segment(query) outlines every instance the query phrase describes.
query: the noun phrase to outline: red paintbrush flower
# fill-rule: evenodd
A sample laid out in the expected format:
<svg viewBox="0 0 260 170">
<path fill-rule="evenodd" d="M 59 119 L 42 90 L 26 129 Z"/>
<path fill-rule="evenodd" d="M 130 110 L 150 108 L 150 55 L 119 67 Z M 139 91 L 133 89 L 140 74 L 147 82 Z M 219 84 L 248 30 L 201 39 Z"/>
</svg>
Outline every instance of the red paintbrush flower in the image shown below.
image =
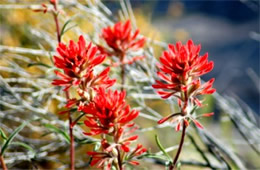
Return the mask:
<svg viewBox="0 0 260 170">
<path fill-rule="evenodd" d="M 94 75 L 93 68 L 97 65 L 102 63 L 105 59 L 105 55 L 96 55 L 98 50 L 96 46 L 92 46 L 91 42 L 86 48 L 86 43 L 83 37 L 84 36 L 80 36 L 77 45 L 72 39 L 67 47 L 64 43 L 60 43 L 57 49 L 59 56 L 54 56 L 54 63 L 56 67 L 62 69 L 64 73 L 55 70 L 56 75 L 60 78 L 53 81 L 52 85 L 62 86 L 66 86 L 65 91 L 66 90 L 73 85 L 77 85 L 81 84 L 84 91 L 87 87 L 92 87 L 98 85 L 105 85 L 110 86 L 114 84 L 115 80 L 110 80 L 108 77 L 109 68 L 105 69 L 103 72 L 98 75 Z"/>
<path fill-rule="evenodd" d="M 101 53 L 104 53 L 110 56 L 116 56 L 120 58 L 120 63 L 118 63 L 114 65 L 127 64 L 132 63 L 145 57 L 141 56 L 135 57 L 132 59 L 128 59 L 128 61 L 125 57 L 126 54 L 129 50 L 134 51 L 138 50 L 144 46 L 145 42 L 145 38 L 137 38 L 139 34 L 139 30 L 138 29 L 134 32 L 132 32 L 132 29 L 130 20 L 128 20 L 124 23 L 120 22 L 116 23 L 113 27 L 107 27 L 102 30 L 101 38 L 105 40 L 107 45 L 107 46 L 111 48 L 110 50 L 104 47 L 100 46 L 99 47 Z"/>
<path fill-rule="evenodd" d="M 201 101 L 197 98 L 199 95 L 210 94 L 214 93 L 216 91 L 212 87 L 214 80 L 214 78 L 203 84 L 201 84 L 200 76 L 201 76 L 209 72 L 213 69 L 214 65 L 213 61 L 208 62 L 208 54 L 201 56 L 199 55 L 200 49 L 200 45 L 194 45 L 191 39 L 183 46 L 181 42 L 177 42 L 176 46 L 171 44 L 168 46 L 169 50 L 168 51 L 164 51 L 160 59 L 161 64 L 158 65 L 160 71 L 158 71 L 157 75 L 162 80 L 156 80 L 156 84 L 153 85 L 153 88 L 158 89 L 163 89 L 156 92 L 164 99 L 171 97 L 169 96 L 174 96 L 178 98 L 178 104 L 181 109 L 181 113 L 175 113 L 168 116 L 158 121 L 158 123 L 162 123 L 166 121 L 171 118 L 176 117 L 178 118 L 178 123 L 176 127 L 176 131 L 180 130 L 181 124 L 184 120 L 186 126 L 190 125 L 189 124 L 188 120 L 192 120 L 198 127 L 201 127 L 198 121 L 195 120 L 187 110 L 189 102 L 200 107 L 202 106 Z"/>
<path fill-rule="evenodd" d="M 212 89 L 212 85 L 215 79 L 213 78 L 205 84 L 201 85 L 200 80 L 200 76 L 201 76 L 209 72 L 213 69 L 214 65 L 213 61 L 208 62 L 208 54 L 202 55 L 204 56 L 199 56 L 200 49 L 200 45 L 197 46 L 193 44 L 192 40 L 189 40 L 186 45 L 182 45 L 180 41 L 175 46 L 171 44 L 168 46 L 170 51 L 164 51 L 162 56 L 160 58 L 161 63 L 159 66 L 160 72 L 159 70 L 157 74 L 161 81 L 156 80 L 156 84 L 153 85 L 154 88 L 159 89 L 164 89 L 157 92 L 163 98 L 168 98 L 173 95 L 181 99 L 181 95 L 176 93 L 183 91 L 188 91 L 189 97 L 194 97 L 198 95 L 211 94 L 215 92 L 215 89 Z"/>
<path fill-rule="evenodd" d="M 130 110 L 130 106 L 126 104 L 125 98 L 126 94 L 126 92 L 125 91 L 121 92 L 116 91 L 114 92 L 110 90 L 106 92 L 104 88 L 100 88 L 96 90 L 97 94 L 93 101 L 87 105 L 83 106 L 82 111 L 86 113 L 86 117 L 88 119 L 85 121 L 85 125 L 90 128 L 90 133 L 86 133 L 89 135 L 96 135 L 101 133 L 108 134 L 112 134 L 116 131 L 118 132 L 120 128 L 127 126 L 130 122 L 138 116 L 139 112 L 136 110 Z"/>
<path fill-rule="evenodd" d="M 138 163 L 132 160 L 135 157 L 140 155 L 147 151 L 143 147 L 138 145 L 138 147 L 131 151 L 130 146 L 131 143 L 137 140 L 138 135 L 130 136 L 128 135 L 136 129 L 132 126 L 136 125 L 131 121 L 139 115 L 139 111 L 135 110 L 131 110 L 129 105 L 127 105 L 125 100 L 126 92 L 124 91 L 114 91 L 108 90 L 106 93 L 105 88 L 100 88 L 96 90 L 97 95 L 95 97 L 92 102 L 82 106 L 82 111 L 86 113 L 86 119 L 84 122 L 86 126 L 90 129 L 90 132 L 84 134 L 88 135 L 92 135 L 105 134 L 112 137 L 113 141 L 112 143 L 107 142 L 104 138 L 101 143 L 102 143 L 102 152 L 97 152 L 89 154 L 93 159 L 91 163 L 91 166 L 97 165 L 98 168 L 104 168 L 110 169 L 112 165 L 118 164 L 118 162 L 128 162 L 137 165 Z M 124 158 L 117 155 L 126 155 L 126 153 L 129 155 Z M 125 128 L 133 128 L 127 131 L 126 132 Z M 119 163 L 122 167 L 121 163 Z"/>
<path fill-rule="evenodd" d="M 103 28 L 101 37 L 105 40 L 108 46 L 113 49 L 113 53 L 125 53 L 130 49 L 134 51 L 139 49 L 143 47 L 145 42 L 145 38 L 138 39 L 137 37 L 139 33 L 139 30 L 136 30 L 133 34 L 130 20 L 128 20 L 124 23 L 120 22 L 117 23 L 112 27 Z"/>
</svg>

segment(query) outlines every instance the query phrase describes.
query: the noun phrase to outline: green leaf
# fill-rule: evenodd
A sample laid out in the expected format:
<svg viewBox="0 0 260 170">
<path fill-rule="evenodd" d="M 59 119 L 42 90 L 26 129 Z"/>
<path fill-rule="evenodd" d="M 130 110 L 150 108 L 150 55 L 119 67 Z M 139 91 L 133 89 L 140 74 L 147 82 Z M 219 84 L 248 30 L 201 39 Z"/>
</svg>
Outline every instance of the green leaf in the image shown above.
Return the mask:
<svg viewBox="0 0 260 170">
<path fill-rule="evenodd" d="M 98 141 L 96 141 L 89 139 L 79 139 L 75 137 L 75 141 L 78 143 L 83 144 L 94 144 Z"/>
<path fill-rule="evenodd" d="M 25 122 L 23 123 L 12 132 L 14 133 L 11 134 L 3 145 L 2 148 L 0 155 L 4 155 L 4 153 L 8 147 L 11 143 L 15 136 L 26 126 L 28 122 Z"/>
<path fill-rule="evenodd" d="M 94 151 L 97 151 L 101 146 L 101 142 L 96 142 L 94 149 Z"/>
<path fill-rule="evenodd" d="M 30 151 L 33 153 L 34 156 L 36 153 L 32 147 L 25 143 L 19 142 L 12 142 L 11 145 L 16 145 L 21 146 Z"/>
<path fill-rule="evenodd" d="M 61 35 L 60 33 L 61 37 L 62 37 L 64 33 L 65 33 L 69 30 L 78 25 L 76 24 L 74 25 L 66 29 L 66 28 L 68 25 L 72 20 L 70 19 L 66 21 L 63 26 L 61 30 Z"/>
<path fill-rule="evenodd" d="M 80 119 L 85 115 L 87 114 L 83 113 L 77 117 L 74 122 L 74 124 L 77 124 Z"/>
<path fill-rule="evenodd" d="M 7 137 L 2 129 L 0 127 L 0 136 L 5 140 L 7 140 Z"/>
<path fill-rule="evenodd" d="M 177 170 L 180 170 L 181 168 L 181 162 L 177 163 Z"/>
<path fill-rule="evenodd" d="M 42 66 L 47 68 L 51 68 L 52 67 L 48 65 L 43 63 L 31 63 L 27 65 L 28 67 L 35 66 Z"/>
<path fill-rule="evenodd" d="M 65 140 L 69 145 L 70 143 L 70 138 L 68 134 L 62 130 L 53 125 L 49 124 L 45 124 L 44 126 L 50 130 L 63 136 Z"/>
<path fill-rule="evenodd" d="M 63 26 L 61 30 L 61 36 L 65 33 L 65 29 L 68 24 L 73 20 L 70 19 L 66 21 Z"/>
<path fill-rule="evenodd" d="M 145 157 L 146 158 L 154 158 L 158 159 L 165 160 L 165 156 L 161 155 L 159 155 L 151 153 L 146 153 L 148 154 L 144 154 L 137 158 L 140 159 L 141 159 Z M 168 159 L 167 160 L 168 162 Z"/>
<path fill-rule="evenodd" d="M 71 29 L 79 25 L 76 24 L 74 25 L 73 25 L 66 29 L 64 32 L 65 33 Z"/>
<path fill-rule="evenodd" d="M 77 125 L 84 125 L 84 122 L 77 122 Z"/>
<path fill-rule="evenodd" d="M 199 106 L 194 106 L 191 111 L 190 113 L 191 115 L 195 112 L 198 107 Z"/>
<path fill-rule="evenodd" d="M 158 146 L 165 156 L 167 157 L 168 161 L 172 162 L 172 159 L 171 158 L 165 150 L 161 144 L 157 135 L 155 135 L 156 142 Z"/>
</svg>

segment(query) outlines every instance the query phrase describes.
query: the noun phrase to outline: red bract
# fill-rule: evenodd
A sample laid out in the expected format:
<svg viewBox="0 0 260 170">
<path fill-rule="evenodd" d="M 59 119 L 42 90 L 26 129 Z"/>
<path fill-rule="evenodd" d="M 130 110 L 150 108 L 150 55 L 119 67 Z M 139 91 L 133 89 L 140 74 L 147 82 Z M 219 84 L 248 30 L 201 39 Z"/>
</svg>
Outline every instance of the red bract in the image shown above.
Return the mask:
<svg viewBox="0 0 260 170">
<path fill-rule="evenodd" d="M 54 4 L 58 2 L 58 0 L 50 0 L 50 3 Z"/>
<path fill-rule="evenodd" d="M 93 100 L 87 104 L 82 106 L 82 111 L 86 113 L 86 119 L 84 122 L 86 126 L 90 129 L 90 133 L 84 133 L 87 135 L 96 135 L 101 134 L 104 138 L 103 133 L 111 137 L 112 137 L 112 143 L 107 142 L 107 140 L 103 138 L 101 144 L 102 152 L 87 153 L 93 157 L 91 164 L 93 167 L 96 163 L 98 168 L 103 168 L 110 169 L 114 165 L 118 165 L 121 167 L 123 166 L 122 162 L 128 162 L 134 165 L 138 165 L 138 162 L 131 160 L 135 157 L 140 155 L 147 150 L 140 145 L 138 145 L 132 152 L 129 145 L 133 142 L 137 140 L 138 136 L 129 134 L 135 131 L 134 123 L 130 123 L 139 115 L 139 111 L 135 110 L 131 110 L 129 105 L 125 102 L 126 91 L 120 91 L 122 92 L 117 91 L 105 90 L 105 88 L 98 88 L 96 91 L 97 94 Z M 125 130 L 128 128 L 130 130 Z"/>
<path fill-rule="evenodd" d="M 110 80 L 108 77 L 109 68 L 105 69 L 103 72 L 98 75 L 94 75 L 93 68 L 97 65 L 102 63 L 105 59 L 105 55 L 96 55 L 97 51 L 98 51 L 97 47 L 92 46 L 91 42 L 86 48 L 86 43 L 83 37 L 84 36 L 80 36 L 77 45 L 72 39 L 67 47 L 64 43 L 60 43 L 57 49 L 59 56 L 54 56 L 54 63 L 56 67 L 62 69 L 64 73 L 55 70 L 56 75 L 60 78 L 53 81 L 52 85 L 62 86 L 66 86 L 65 91 L 66 90 L 73 85 L 77 85 L 82 84 L 83 90 L 88 87 L 98 85 L 105 85 L 110 86 L 114 84 L 115 80 Z"/>
<path fill-rule="evenodd" d="M 183 91 L 188 91 L 189 97 L 206 94 L 211 94 L 215 92 L 215 89 L 211 88 L 214 81 L 214 78 L 201 86 L 200 80 L 200 76 L 201 76 L 209 72 L 213 69 L 214 65 L 213 61 L 208 62 L 208 54 L 202 55 L 204 56 L 199 56 L 200 49 L 200 45 L 197 46 L 193 44 L 192 40 L 189 40 L 186 45 L 182 45 L 181 42 L 176 43 L 176 46 L 170 44 L 168 47 L 170 51 L 164 51 L 162 56 L 160 58 L 161 63 L 159 66 L 160 71 L 156 74 L 161 78 L 161 81 L 156 80 L 156 84 L 153 85 L 154 88 L 159 89 L 164 89 L 157 92 L 163 98 L 168 98 L 173 95 L 181 99 L 182 99 L 178 92 Z"/>
<path fill-rule="evenodd" d="M 208 55 L 207 53 L 202 56 L 199 55 L 200 49 L 200 45 L 194 45 L 191 39 L 184 45 L 182 45 L 181 42 L 177 42 L 175 46 L 171 44 L 168 46 L 169 50 L 168 51 L 164 51 L 160 59 L 161 64 L 158 65 L 160 71 L 158 71 L 157 75 L 162 80 L 156 80 L 156 84 L 153 85 L 153 88 L 158 89 L 162 89 L 157 91 L 160 96 L 165 99 L 174 96 L 178 98 L 178 104 L 181 110 L 181 113 L 174 113 L 158 121 L 159 124 L 163 123 L 169 119 L 174 117 L 173 121 L 177 121 L 176 131 L 180 130 L 182 122 L 184 122 L 186 127 L 189 125 L 189 120 L 193 121 L 200 129 L 202 126 L 192 115 L 191 110 L 187 107 L 195 105 L 202 107 L 203 106 L 200 100 L 197 98 L 199 95 L 210 94 L 214 93 L 216 91 L 212 87 L 214 80 L 214 78 L 203 84 L 201 84 L 200 76 L 201 76 L 209 72 L 213 69 L 214 65 L 213 61 L 208 62 Z"/>
<path fill-rule="evenodd" d="M 128 20 L 124 23 L 120 22 L 117 23 L 112 27 L 103 28 L 101 37 L 105 40 L 108 46 L 113 49 L 114 53 L 121 53 L 119 54 L 126 53 L 129 49 L 133 50 L 133 51 L 143 47 L 145 42 L 145 38 L 138 39 L 137 37 L 139 33 L 139 30 L 136 30 L 133 34 L 130 20 Z"/>
<path fill-rule="evenodd" d="M 89 135 L 96 135 L 102 133 L 108 134 L 111 133 L 111 134 L 115 133 L 115 130 L 118 134 L 123 132 L 119 132 L 120 129 L 129 123 L 138 116 L 139 112 L 136 110 L 130 110 L 130 106 L 126 104 L 125 98 L 126 94 L 125 91 L 121 92 L 116 91 L 114 92 L 110 90 L 106 92 L 104 88 L 100 88 L 96 90 L 97 94 L 93 101 L 87 105 L 83 107 L 82 112 L 83 110 L 86 114 L 87 119 L 84 124 L 90 128 L 90 133 L 86 133 Z"/>
</svg>

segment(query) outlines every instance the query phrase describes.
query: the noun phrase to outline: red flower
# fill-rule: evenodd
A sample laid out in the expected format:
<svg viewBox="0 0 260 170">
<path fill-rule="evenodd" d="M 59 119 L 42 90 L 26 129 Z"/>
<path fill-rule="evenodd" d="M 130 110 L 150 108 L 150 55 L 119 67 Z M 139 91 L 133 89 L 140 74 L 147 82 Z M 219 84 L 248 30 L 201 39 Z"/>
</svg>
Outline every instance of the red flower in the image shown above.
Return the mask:
<svg viewBox="0 0 260 170">
<path fill-rule="evenodd" d="M 181 109 L 181 113 L 174 113 L 158 121 L 159 124 L 163 123 L 171 118 L 174 118 L 173 121 L 178 121 L 176 128 L 176 131 L 179 131 L 181 127 L 181 124 L 184 120 L 185 126 L 188 126 L 190 120 L 194 122 L 200 129 L 202 126 L 192 115 L 191 111 L 188 106 L 196 105 L 202 108 L 202 103 L 196 96 L 207 94 L 211 94 L 216 91 L 212 87 L 214 80 L 214 78 L 203 84 L 201 84 L 200 76 L 201 76 L 209 72 L 213 69 L 214 65 L 213 61 L 208 62 L 208 54 L 201 56 L 199 55 L 200 49 L 200 45 L 197 46 L 193 44 L 192 40 L 189 40 L 186 45 L 182 45 L 181 42 L 177 42 L 175 46 L 171 44 L 168 47 L 170 51 L 164 51 L 160 59 L 161 64 L 158 66 L 160 70 L 157 74 L 161 80 L 156 80 L 156 84 L 153 85 L 153 88 L 158 89 L 163 89 L 156 92 L 164 99 L 171 97 L 169 96 L 174 96 L 178 98 L 178 104 Z M 205 115 L 211 115 L 210 113 Z"/>
<path fill-rule="evenodd" d="M 52 85 L 62 86 L 66 86 L 65 91 L 66 90 L 73 85 L 77 85 L 82 84 L 85 90 L 87 87 L 99 85 L 103 85 L 110 86 L 114 84 L 116 80 L 110 80 L 108 77 L 109 68 L 105 69 L 103 72 L 98 75 L 93 75 L 93 68 L 97 65 L 102 63 L 105 59 L 105 55 L 96 55 L 97 51 L 98 51 L 97 47 L 93 47 L 91 43 L 86 47 L 86 43 L 83 37 L 84 36 L 80 36 L 77 44 L 71 40 L 68 47 L 62 43 L 59 44 L 57 51 L 60 56 L 54 56 L 54 63 L 56 67 L 62 69 L 64 73 L 58 72 L 60 71 L 55 71 L 56 75 L 61 78 L 53 81 Z"/>
<path fill-rule="evenodd" d="M 57 3 L 59 1 L 57 0 L 50 0 L 50 3 L 53 4 Z"/>
<path fill-rule="evenodd" d="M 136 50 L 143 47 L 145 42 L 145 38 L 137 39 L 138 33 L 139 35 L 139 30 L 136 30 L 133 34 L 132 31 L 131 24 L 130 20 L 127 20 L 124 24 L 120 22 L 116 23 L 113 27 L 114 28 L 108 27 L 103 29 L 101 37 L 105 40 L 108 46 L 113 49 L 115 53 L 126 53 L 129 49 L 134 50 Z"/>
<path fill-rule="evenodd" d="M 133 58 L 127 60 L 125 57 L 126 54 L 129 50 L 134 51 L 138 50 L 143 47 L 145 43 L 145 39 L 144 37 L 139 39 L 137 38 L 139 34 L 139 30 L 136 30 L 133 34 L 130 20 L 128 20 L 124 23 L 120 22 L 116 23 L 113 27 L 108 27 L 103 29 L 102 31 L 101 38 L 103 38 L 106 42 L 106 43 L 112 50 L 107 49 L 101 46 L 99 46 L 99 48 L 101 52 L 110 56 L 114 55 L 120 58 L 120 63 L 115 63 L 114 66 L 116 66 L 122 64 L 131 64 L 137 60 L 140 60 L 144 58 L 144 56 L 133 57 Z"/>
<path fill-rule="evenodd" d="M 118 162 L 116 160 L 118 157 L 118 150 L 114 149 L 111 153 L 111 151 L 104 150 L 103 144 L 104 145 L 104 140 L 102 140 L 101 144 L 102 142 L 101 148 L 105 151 L 97 152 L 88 152 L 86 153 L 90 156 L 92 156 L 92 160 L 90 164 L 92 166 L 98 165 L 97 166 L 97 168 L 105 168 L 106 170 L 110 170 L 114 162 Z M 139 165 L 139 162 L 135 160 L 132 160 L 136 157 L 141 155 L 147 151 L 148 150 L 141 145 L 142 144 L 137 144 L 136 148 L 129 153 L 128 153 L 124 162 L 127 162 L 133 165 Z M 107 143 L 105 144 L 106 145 L 107 145 Z M 104 147 L 106 148 L 106 146 Z M 106 140 L 105 141 L 106 143 Z"/>
<path fill-rule="evenodd" d="M 106 134 L 112 137 L 113 141 L 112 143 L 107 142 L 107 140 L 103 138 L 101 144 L 102 152 L 92 152 L 87 154 L 92 156 L 91 166 L 97 165 L 98 168 L 104 168 L 111 169 L 112 164 L 116 164 L 119 162 L 128 162 L 134 165 L 138 165 L 138 162 L 131 160 L 135 157 L 140 155 L 147 150 L 140 145 L 138 145 L 132 152 L 129 145 L 133 142 L 136 141 L 138 137 L 137 135 L 131 136 L 128 135 L 135 130 L 134 125 L 135 124 L 130 122 L 137 117 L 139 113 L 137 110 L 130 110 L 130 106 L 126 104 L 125 98 L 126 94 L 125 91 L 118 92 L 109 90 L 106 92 L 104 88 L 100 88 L 96 90 L 97 95 L 95 97 L 93 101 L 82 107 L 82 111 L 86 113 L 86 117 L 85 124 L 90 129 L 90 133 L 84 133 L 87 135 L 91 135 Z M 133 128 L 127 131 L 126 132 L 125 128 Z M 124 157 L 120 157 L 119 155 L 124 155 Z"/>
<path fill-rule="evenodd" d="M 111 168 L 111 164 L 113 160 L 109 154 L 104 152 L 87 152 L 88 155 L 93 157 L 92 158 L 90 165 L 92 166 L 96 166 L 94 165 L 98 164 L 97 167 L 98 168 L 103 168 L 105 166 L 105 162 L 107 161 L 109 162 L 106 167 L 106 170 L 110 170 Z"/>
<path fill-rule="evenodd" d="M 96 135 L 102 133 L 108 134 L 112 134 L 116 132 L 118 133 L 122 133 L 124 132 L 119 132 L 120 129 L 123 130 L 122 127 L 129 125 L 130 122 L 138 116 L 139 112 L 136 110 L 130 110 L 130 106 L 126 104 L 125 98 L 126 94 L 125 91 L 121 92 L 116 91 L 114 92 L 110 90 L 106 92 L 104 88 L 100 88 L 96 90 L 97 94 L 93 101 L 87 105 L 83 107 L 82 111 L 86 113 L 87 120 L 85 121 L 85 125 L 90 128 L 90 133 L 85 133 L 88 135 Z"/>
<path fill-rule="evenodd" d="M 208 54 L 202 55 L 204 56 L 199 56 L 200 49 L 200 45 L 197 46 L 193 44 L 192 40 L 189 40 L 186 45 L 182 45 L 181 42 L 177 42 L 175 46 L 171 44 L 168 47 L 170 51 L 164 51 L 162 56 L 160 58 L 161 63 L 159 66 L 160 71 L 156 74 L 163 80 L 160 81 L 156 80 L 156 84 L 153 85 L 154 88 L 159 89 L 164 89 L 157 92 L 163 98 L 168 98 L 173 95 L 181 99 L 182 98 L 178 92 L 183 91 L 188 91 L 188 96 L 194 96 L 206 94 L 211 94 L 215 92 L 215 89 L 211 88 L 214 81 L 214 78 L 213 78 L 205 84 L 201 85 L 200 80 L 200 76 L 201 76 L 209 72 L 213 69 L 214 65 L 213 61 L 208 62 Z"/>
</svg>

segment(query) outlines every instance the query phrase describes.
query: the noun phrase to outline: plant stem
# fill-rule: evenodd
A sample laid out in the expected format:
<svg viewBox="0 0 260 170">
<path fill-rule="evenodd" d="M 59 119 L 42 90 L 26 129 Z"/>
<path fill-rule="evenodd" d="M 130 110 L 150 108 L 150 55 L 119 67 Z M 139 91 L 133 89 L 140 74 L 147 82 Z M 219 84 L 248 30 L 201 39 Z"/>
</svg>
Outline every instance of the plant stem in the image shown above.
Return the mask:
<svg viewBox="0 0 260 170">
<path fill-rule="evenodd" d="M 177 162 L 183 146 L 184 142 L 185 134 L 186 130 L 186 126 L 184 120 L 183 123 L 183 127 L 181 139 L 178 149 L 177 153 L 172 164 L 171 165 L 169 169 L 172 170 L 175 168 Z"/>
<path fill-rule="evenodd" d="M 75 160 L 75 156 L 74 143 L 73 127 L 73 122 L 70 111 L 68 114 L 69 118 L 69 127 L 70 143 L 70 169 L 73 170 L 75 169 L 75 165 L 74 164 Z M 70 92 L 66 91 L 66 99 L 69 100 L 70 96 L 69 98 L 69 93 Z"/>
<path fill-rule="evenodd" d="M 73 170 L 75 169 L 75 155 L 74 142 L 73 127 L 74 123 L 71 116 L 71 115 L 70 111 L 68 114 L 69 122 L 69 127 L 70 143 L 70 169 Z M 58 12 L 59 12 L 57 6 L 58 1 L 55 1 L 54 5 L 53 3 L 54 9 L 53 14 L 56 26 L 57 38 L 57 39 L 59 43 L 61 42 L 60 27 L 59 28 Z M 70 99 L 69 94 L 68 90 L 67 92 L 66 90 L 66 99 L 68 100 Z"/>
<path fill-rule="evenodd" d="M 0 160 L 3 170 L 7 170 L 7 167 L 4 161 L 4 159 L 2 155 L 0 156 Z"/>
<path fill-rule="evenodd" d="M 75 156 L 74 149 L 74 142 L 73 127 L 73 123 L 72 118 L 70 112 L 69 115 L 69 124 L 70 140 L 70 159 L 71 165 L 70 163 L 71 170 L 72 170 L 76 169 L 74 167 L 75 158 L 74 154 Z"/>
<path fill-rule="evenodd" d="M 61 41 L 60 30 L 58 18 L 58 13 L 57 4 L 57 0 L 56 3 L 54 5 L 54 10 L 56 11 L 53 11 L 53 14 L 56 26 L 57 38 L 57 39 L 60 44 Z"/>
<path fill-rule="evenodd" d="M 119 170 L 123 170 L 121 158 L 120 150 L 117 146 L 118 156 L 118 166 Z"/>
</svg>

